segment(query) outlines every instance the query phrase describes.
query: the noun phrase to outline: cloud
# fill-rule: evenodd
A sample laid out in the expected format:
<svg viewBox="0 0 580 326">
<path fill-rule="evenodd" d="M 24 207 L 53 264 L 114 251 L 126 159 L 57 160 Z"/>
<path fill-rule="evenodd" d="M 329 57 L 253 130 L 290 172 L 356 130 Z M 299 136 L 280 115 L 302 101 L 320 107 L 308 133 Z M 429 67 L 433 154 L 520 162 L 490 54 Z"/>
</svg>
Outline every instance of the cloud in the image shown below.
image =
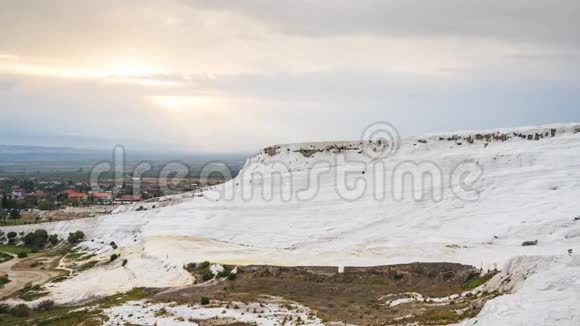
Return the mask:
<svg viewBox="0 0 580 326">
<path fill-rule="evenodd" d="M 401 0 L 393 1 L 300 0 L 289 2 L 271 1 L 173 0 L 121 1 L 110 0 L 50 1 L 21 0 L 4 3 L 0 12 L 0 91 L 0 104 L 2 139 L 56 142 L 80 142 L 93 145 L 120 142 L 145 146 L 191 148 L 207 150 L 252 150 L 275 143 L 357 138 L 366 124 L 379 120 L 393 121 L 405 135 L 452 129 L 500 127 L 563 121 L 580 120 L 578 87 L 580 83 L 580 46 L 577 35 L 578 1 L 546 1 L 531 0 L 497 1 L 442 0 L 438 1 Z"/>
<path fill-rule="evenodd" d="M 244 14 L 258 20 L 282 32 L 313 36 L 326 36 L 350 34 L 371 35 L 386 37 L 414 37 L 419 38 L 449 36 L 473 36 L 496 39 L 516 41 L 546 42 L 551 43 L 556 42 L 580 44 L 580 40 L 576 32 L 580 27 L 577 17 L 580 13 L 580 2 L 573 0 L 548 1 L 544 0 L 514 0 L 510 1 L 494 0 L 483 1 L 467 0 L 444 0 L 434 1 L 412 0 L 364 0 L 355 2 L 347 0 L 305 0 L 286 2 L 263 0 L 235 1 L 218 0 L 182 0 L 191 6 Z"/>
<path fill-rule="evenodd" d="M 0 78 L 0 91 L 4 91 L 9 90 L 14 88 L 17 84 L 16 80 L 10 79 L 6 79 Z"/>
</svg>

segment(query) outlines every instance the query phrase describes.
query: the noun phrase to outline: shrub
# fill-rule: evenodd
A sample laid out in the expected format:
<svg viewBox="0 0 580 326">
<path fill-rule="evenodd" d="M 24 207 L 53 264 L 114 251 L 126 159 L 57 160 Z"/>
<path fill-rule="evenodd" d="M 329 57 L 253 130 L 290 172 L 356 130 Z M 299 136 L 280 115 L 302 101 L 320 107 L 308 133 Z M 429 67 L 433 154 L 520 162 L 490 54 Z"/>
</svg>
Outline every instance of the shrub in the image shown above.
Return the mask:
<svg viewBox="0 0 580 326">
<path fill-rule="evenodd" d="M 206 297 L 201 297 L 200 303 L 202 304 L 200 305 L 206 305 L 210 304 L 210 299 Z"/>
<path fill-rule="evenodd" d="M 116 260 L 119 256 L 116 254 L 112 254 L 110 258 L 110 262 L 112 262 Z"/>
<path fill-rule="evenodd" d="M 127 265 L 128 261 L 127 259 L 123 259 L 122 264 L 123 267 Z"/>
<path fill-rule="evenodd" d="M 201 274 L 201 277 L 203 281 L 208 281 L 212 279 L 213 279 L 214 275 L 209 269 L 205 269 L 207 270 L 203 270 Z"/>
<path fill-rule="evenodd" d="M 77 231 L 73 233 L 69 233 L 69 236 L 67 240 L 70 244 L 75 244 L 81 241 L 85 238 L 85 234 L 81 231 Z"/>
<path fill-rule="evenodd" d="M 234 273 L 230 273 L 227 278 L 228 280 L 232 281 L 236 279 L 236 274 Z"/>
<path fill-rule="evenodd" d="M 8 277 L 7 275 L 3 276 L 0 276 L 0 288 L 1 288 L 5 285 L 11 282 L 11 281 Z"/>
<path fill-rule="evenodd" d="M 219 272 L 217 276 L 219 278 L 225 278 L 229 277 L 231 273 L 234 268 L 234 266 L 228 265 L 223 265 L 223 271 Z"/>
<path fill-rule="evenodd" d="M 57 245 L 59 241 L 58 236 L 55 234 L 51 235 L 50 235 L 48 239 L 49 243 L 54 246 L 55 245 Z"/>
<path fill-rule="evenodd" d="M 208 268 L 210 266 L 210 262 L 206 261 L 203 262 L 198 265 L 198 269 L 200 270 Z"/>
<path fill-rule="evenodd" d="M 189 272 L 191 273 L 195 272 L 197 265 L 196 263 L 188 263 L 188 264 L 184 266 L 184 269 Z"/>
<path fill-rule="evenodd" d="M 160 308 L 158 312 L 154 315 L 157 317 L 161 316 L 165 316 L 167 314 L 167 310 L 163 307 L 161 308 Z"/>
<path fill-rule="evenodd" d="M 12 209 L 9 214 L 10 218 L 13 219 L 19 219 L 21 218 L 21 214 L 19 210 L 15 209 Z"/>
<path fill-rule="evenodd" d="M 492 272 L 486 274 L 482 276 L 478 276 L 470 278 L 465 284 L 464 287 L 467 290 L 472 290 L 477 288 L 488 282 L 491 278 L 497 274 L 497 272 Z"/>
<path fill-rule="evenodd" d="M 20 304 L 10 309 L 10 314 L 16 317 L 26 317 L 30 316 L 31 312 L 31 310 L 27 305 L 23 304 Z"/>
<path fill-rule="evenodd" d="M 46 300 L 41 302 L 40 302 L 36 308 L 37 311 L 46 311 L 50 309 L 54 306 L 54 302 L 51 300 Z"/>
<path fill-rule="evenodd" d="M 218 273 L 217 276 L 217 278 L 225 278 L 230 276 L 231 272 L 230 270 L 226 269 L 222 270 L 224 271 Z"/>
<path fill-rule="evenodd" d="M 5 304 L 0 304 L 0 314 L 5 314 L 10 312 L 10 306 Z"/>
<path fill-rule="evenodd" d="M 11 240 L 15 239 L 18 235 L 16 232 L 12 231 L 10 232 L 8 232 L 7 236 L 9 240 Z"/>
<path fill-rule="evenodd" d="M 20 252 L 17 254 L 18 258 L 22 258 L 20 259 L 28 257 L 28 253 L 24 252 Z"/>
</svg>

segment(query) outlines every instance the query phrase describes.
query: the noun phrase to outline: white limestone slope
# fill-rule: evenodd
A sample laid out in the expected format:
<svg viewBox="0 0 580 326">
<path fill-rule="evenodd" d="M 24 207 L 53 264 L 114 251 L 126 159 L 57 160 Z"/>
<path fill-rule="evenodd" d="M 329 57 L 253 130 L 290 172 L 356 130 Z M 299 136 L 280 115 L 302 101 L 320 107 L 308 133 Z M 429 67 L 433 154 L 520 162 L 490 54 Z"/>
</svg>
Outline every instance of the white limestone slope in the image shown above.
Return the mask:
<svg viewBox="0 0 580 326">
<path fill-rule="evenodd" d="M 98 243 L 114 241 L 120 246 L 121 255 L 129 261 L 126 267 L 118 265 L 96 268 L 83 273 L 74 279 L 52 286 L 53 297 L 61 303 L 139 286 L 176 286 L 190 284 L 190 276 L 180 267 L 186 262 L 206 260 L 231 263 L 258 263 L 288 265 L 379 265 L 411 262 L 444 261 L 470 264 L 480 267 L 501 267 L 517 256 L 556 257 L 561 270 L 572 268 L 563 262 L 570 248 L 580 253 L 580 222 L 573 221 L 580 213 L 580 124 L 572 124 L 493 131 L 471 131 L 402 139 L 399 151 L 381 163 L 363 154 L 360 142 L 325 143 L 281 145 L 264 150 L 249 159 L 239 177 L 225 184 L 205 192 L 204 197 L 185 200 L 172 206 L 90 219 L 45 224 L 43 228 L 62 234 L 81 229 L 95 241 L 86 243 L 106 259 L 113 249 Z M 435 198 L 412 198 L 425 191 L 411 192 L 403 176 L 406 172 L 417 173 L 414 162 L 441 175 L 434 187 Z M 458 191 L 457 165 L 483 174 L 468 191 Z M 343 188 L 344 173 L 350 182 L 357 178 L 368 190 L 355 199 Z M 562 290 L 580 303 L 576 286 Z M 532 307 L 522 304 L 512 304 L 512 310 L 524 313 Z M 373 182 L 383 177 L 387 180 L 385 189 L 373 187 Z M 484 312 L 493 314 L 493 302 L 511 299 L 506 296 L 490 303 Z M 539 240 L 538 246 L 522 247 L 522 241 Z M 22 226 L 18 230 L 33 229 L 38 226 Z M 530 280 L 522 280 L 521 292 Z"/>
<path fill-rule="evenodd" d="M 499 326 L 558 325 L 580 325 L 580 315 L 578 308 L 580 301 L 580 256 L 536 257 L 531 257 L 517 257 L 510 261 L 499 276 L 494 279 L 488 287 L 492 290 L 498 287 L 509 287 L 511 293 L 497 298 L 487 303 L 477 318 L 463 322 L 460 326 L 491 325 Z M 504 280 L 509 282 L 500 284 Z"/>
</svg>

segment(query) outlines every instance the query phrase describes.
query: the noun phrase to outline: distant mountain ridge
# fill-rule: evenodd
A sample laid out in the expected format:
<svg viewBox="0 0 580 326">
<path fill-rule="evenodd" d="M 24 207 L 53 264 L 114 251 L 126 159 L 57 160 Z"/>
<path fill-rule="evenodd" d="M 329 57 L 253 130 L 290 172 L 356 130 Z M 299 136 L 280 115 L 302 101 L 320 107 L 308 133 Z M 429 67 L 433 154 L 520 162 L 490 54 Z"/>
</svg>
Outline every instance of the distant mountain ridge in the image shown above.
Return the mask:
<svg viewBox="0 0 580 326">
<path fill-rule="evenodd" d="M 90 150 L 68 147 L 52 147 L 32 146 L 10 145 L 0 145 L 0 161 L 19 161 L 42 160 L 82 160 L 103 159 L 110 155 L 109 151 L 99 150 Z"/>
<path fill-rule="evenodd" d="M 102 160 L 112 160 L 113 147 L 109 150 L 97 149 L 85 149 L 73 147 L 52 147 L 38 146 L 16 145 L 0 145 L 0 161 L 52 161 L 75 160 L 85 161 Z M 191 159 L 203 161 L 214 160 L 227 160 L 238 159 L 243 161 L 247 155 L 243 153 L 214 153 L 175 151 L 171 151 L 161 152 L 157 150 L 149 151 L 138 150 L 134 151 L 129 147 L 125 147 L 126 153 L 128 159 L 135 160 L 191 160 Z"/>
</svg>

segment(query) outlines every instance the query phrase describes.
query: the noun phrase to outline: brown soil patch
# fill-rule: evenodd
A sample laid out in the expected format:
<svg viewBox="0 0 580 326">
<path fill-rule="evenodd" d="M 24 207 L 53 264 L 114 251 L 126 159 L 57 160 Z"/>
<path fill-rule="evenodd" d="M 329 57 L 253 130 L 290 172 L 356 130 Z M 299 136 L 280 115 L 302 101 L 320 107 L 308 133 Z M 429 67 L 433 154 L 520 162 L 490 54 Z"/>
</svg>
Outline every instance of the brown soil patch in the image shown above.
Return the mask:
<svg viewBox="0 0 580 326">
<path fill-rule="evenodd" d="M 392 325 L 416 322 L 425 325 L 437 325 L 453 323 L 476 315 L 488 299 L 496 294 L 472 294 L 442 303 L 438 303 L 431 298 L 447 297 L 464 291 L 468 282 L 479 276 L 480 271 L 470 266 L 445 263 L 417 263 L 412 264 L 372 267 L 345 268 L 344 273 L 339 273 L 336 267 L 298 267 L 246 266 L 238 267 L 239 273 L 234 281 L 223 281 L 212 284 L 207 283 L 170 292 L 163 292 L 155 297 L 160 300 L 175 300 L 179 302 L 197 302 L 203 296 L 222 301 L 256 302 L 265 295 L 278 297 L 303 304 L 316 312 L 317 316 L 325 321 L 338 321 L 360 325 Z M 422 300 L 405 303 L 391 307 L 389 303 L 396 299 L 408 297 L 404 293 L 417 293 L 426 297 Z"/>
</svg>

